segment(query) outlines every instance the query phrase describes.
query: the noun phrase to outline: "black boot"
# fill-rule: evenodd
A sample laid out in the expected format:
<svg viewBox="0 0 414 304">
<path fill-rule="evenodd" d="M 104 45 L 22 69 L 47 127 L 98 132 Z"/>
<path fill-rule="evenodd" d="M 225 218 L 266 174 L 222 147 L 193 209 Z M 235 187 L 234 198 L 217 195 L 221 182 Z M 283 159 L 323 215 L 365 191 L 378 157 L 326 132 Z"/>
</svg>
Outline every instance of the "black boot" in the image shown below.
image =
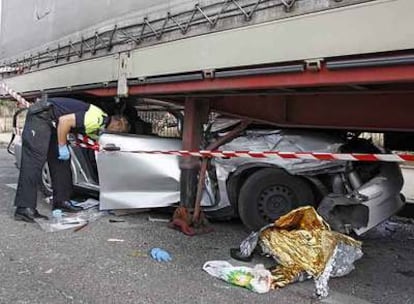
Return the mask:
<svg viewBox="0 0 414 304">
<path fill-rule="evenodd" d="M 53 210 L 56 209 L 60 209 L 65 212 L 78 212 L 83 210 L 83 208 L 78 206 L 74 206 L 70 201 L 64 201 L 62 202 L 55 202 L 53 205 Z"/>
<path fill-rule="evenodd" d="M 34 219 L 40 218 L 48 220 L 48 217 L 39 213 L 36 208 L 18 207 L 17 206 L 14 216 L 15 220 L 18 220 L 32 223 L 36 220 Z"/>
</svg>

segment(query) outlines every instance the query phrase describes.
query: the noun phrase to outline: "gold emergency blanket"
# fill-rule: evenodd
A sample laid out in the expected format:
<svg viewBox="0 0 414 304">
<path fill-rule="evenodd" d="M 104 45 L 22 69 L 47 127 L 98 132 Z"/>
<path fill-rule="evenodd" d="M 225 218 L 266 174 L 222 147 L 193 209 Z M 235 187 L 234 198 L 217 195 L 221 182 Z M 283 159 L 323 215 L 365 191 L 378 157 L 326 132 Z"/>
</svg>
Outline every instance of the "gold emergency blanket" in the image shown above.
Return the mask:
<svg viewBox="0 0 414 304">
<path fill-rule="evenodd" d="M 266 253 L 270 254 L 277 260 L 279 265 L 272 272 L 273 279 L 272 288 L 283 287 L 297 280 L 301 275 L 306 274 L 316 278 L 323 273 L 328 262 L 333 255 L 338 244 L 342 243 L 361 249 L 361 243 L 348 236 L 335 232 L 331 231 L 329 225 L 317 213 L 314 208 L 309 206 L 294 210 L 275 221 L 275 225 L 262 231 L 260 238 L 261 246 Z"/>
</svg>

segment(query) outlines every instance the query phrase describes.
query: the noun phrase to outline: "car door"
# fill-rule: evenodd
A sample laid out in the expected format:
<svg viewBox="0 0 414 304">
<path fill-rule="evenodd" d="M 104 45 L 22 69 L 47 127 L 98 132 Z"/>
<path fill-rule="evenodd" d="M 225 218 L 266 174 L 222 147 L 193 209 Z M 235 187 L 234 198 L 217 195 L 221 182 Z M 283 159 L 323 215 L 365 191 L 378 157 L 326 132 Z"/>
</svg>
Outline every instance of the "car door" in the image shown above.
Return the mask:
<svg viewBox="0 0 414 304">
<path fill-rule="evenodd" d="M 101 135 L 99 140 L 100 146 L 104 149 L 97 153 L 97 163 L 100 187 L 100 209 L 104 210 L 113 209 L 145 208 L 166 207 L 178 202 L 180 198 L 180 187 L 179 182 L 180 176 L 179 161 L 178 157 L 173 155 L 147 154 L 131 153 L 126 151 L 181 150 L 182 143 L 180 139 L 159 137 L 160 136 L 121 134 L 111 134 L 108 133 Z"/>
</svg>

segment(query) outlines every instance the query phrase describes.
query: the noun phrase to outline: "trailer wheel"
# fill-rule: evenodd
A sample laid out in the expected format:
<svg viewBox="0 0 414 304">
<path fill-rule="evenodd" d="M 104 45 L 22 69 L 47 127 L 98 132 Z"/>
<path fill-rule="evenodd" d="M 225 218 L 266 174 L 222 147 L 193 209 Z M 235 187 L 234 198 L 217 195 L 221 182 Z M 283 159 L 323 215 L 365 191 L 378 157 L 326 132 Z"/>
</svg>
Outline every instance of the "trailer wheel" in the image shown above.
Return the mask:
<svg viewBox="0 0 414 304">
<path fill-rule="evenodd" d="M 276 219 L 292 210 L 302 206 L 315 204 L 315 197 L 309 184 L 301 178 L 293 176 L 280 169 L 271 169 L 267 168 L 258 171 L 251 175 L 241 187 L 238 204 L 239 215 L 244 225 L 249 229 L 254 231 L 258 230 L 265 225 L 272 222 Z"/>
</svg>

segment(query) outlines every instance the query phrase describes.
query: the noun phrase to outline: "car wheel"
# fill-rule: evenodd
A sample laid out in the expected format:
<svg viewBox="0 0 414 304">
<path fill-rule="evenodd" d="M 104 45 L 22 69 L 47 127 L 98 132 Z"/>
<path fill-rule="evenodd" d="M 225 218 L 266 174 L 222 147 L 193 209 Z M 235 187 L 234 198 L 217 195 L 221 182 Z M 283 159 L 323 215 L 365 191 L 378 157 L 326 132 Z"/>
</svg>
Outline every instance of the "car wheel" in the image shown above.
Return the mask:
<svg viewBox="0 0 414 304">
<path fill-rule="evenodd" d="M 52 182 L 51 180 L 50 171 L 47 163 L 45 163 L 42 169 L 41 180 L 40 189 L 43 194 L 47 197 L 48 197 L 52 196 L 53 192 Z"/>
<path fill-rule="evenodd" d="M 315 204 L 315 197 L 309 184 L 299 177 L 293 176 L 280 169 L 270 169 L 266 168 L 258 171 L 251 175 L 241 187 L 238 204 L 239 215 L 244 225 L 249 229 L 255 231 L 294 209 L 302 206 Z"/>
</svg>

